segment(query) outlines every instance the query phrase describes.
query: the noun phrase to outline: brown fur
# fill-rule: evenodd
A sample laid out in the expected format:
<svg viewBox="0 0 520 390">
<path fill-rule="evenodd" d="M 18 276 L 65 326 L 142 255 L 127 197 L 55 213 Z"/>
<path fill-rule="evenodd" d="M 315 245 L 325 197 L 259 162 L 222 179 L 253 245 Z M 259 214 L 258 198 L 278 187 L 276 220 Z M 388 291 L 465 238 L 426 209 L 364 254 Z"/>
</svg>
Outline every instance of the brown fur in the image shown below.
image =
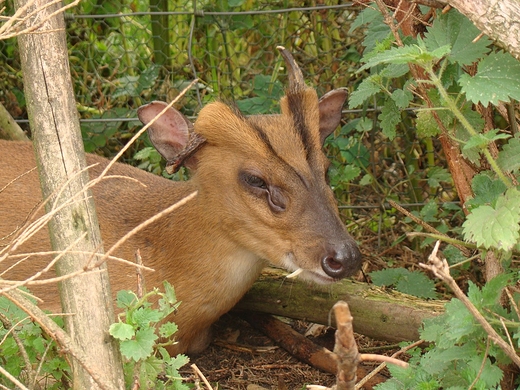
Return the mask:
<svg viewBox="0 0 520 390">
<path fill-rule="evenodd" d="M 282 100 L 282 115 L 244 117 L 221 103 L 210 104 L 201 111 L 193 129 L 207 140 L 196 153 L 196 163 L 192 178 L 186 182 L 173 182 L 126 165 L 116 164 L 108 174 L 132 177 L 145 186 L 120 178 L 104 180 L 93 188 L 105 250 L 132 228 L 196 190 L 198 197 L 140 232 L 113 254 L 132 261 L 136 249 L 140 249 L 144 264 L 156 270 L 145 274 L 147 288 L 159 287 L 165 279 L 173 284 L 182 305 L 172 319 L 179 325 L 178 346 L 170 352 L 199 352 L 207 345 L 210 325 L 242 298 L 268 261 L 293 271 L 302 267 L 303 277 L 317 282 L 328 283 L 355 272 L 361 262 L 358 247 L 346 232 L 339 218 L 333 195 L 325 180 L 328 162 L 321 149 L 322 140 L 336 127 L 339 119 L 331 121 L 334 126 L 321 126 L 328 114 L 321 111 L 330 108 L 328 102 L 338 100 L 338 92 L 319 104 L 314 90 L 306 89 L 299 121 L 305 125 L 299 129 L 296 125 L 288 99 Z M 32 172 L 11 184 L 0 195 L 0 239 L 19 228 L 42 197 L 36 173 Z M 0 141 L 0 188 L 35 165 L 31 143 Z M 108 265 L 112 291 L 136 288 L 136 276 L 133 268 L 110 260 Z M 42 268 L 49 259 L 30 258 L 1 276 L 6 279 L 23 280 Z M 44 300 L 44 307 L 59 311 L 59 300 L 56 286 L 32 287 L 36 295 Z M 17 252 L 50 250 L 46 231 L 42 231 Z M 243 179 L 244 171 L 259 176 L 268 184 L 268 191 L 249 186 Z M 88 164 L 99 163 L 90 172 L 91 177 L 97 176 L 108 160 L 89 154 Z M 324 271 L 323 258 L 340 270 Z M 336 116 L 340 116 L 341 105 L 334 103 Z M 0 264 L 0 271 L 7 270 L 7 264 Z M 337 252 L 342 264 L 334 261 Z M 8 237 L 0 245 L 8 245 Z M 341 92 L 341 104 L 346 96 Z"/>
</svg>

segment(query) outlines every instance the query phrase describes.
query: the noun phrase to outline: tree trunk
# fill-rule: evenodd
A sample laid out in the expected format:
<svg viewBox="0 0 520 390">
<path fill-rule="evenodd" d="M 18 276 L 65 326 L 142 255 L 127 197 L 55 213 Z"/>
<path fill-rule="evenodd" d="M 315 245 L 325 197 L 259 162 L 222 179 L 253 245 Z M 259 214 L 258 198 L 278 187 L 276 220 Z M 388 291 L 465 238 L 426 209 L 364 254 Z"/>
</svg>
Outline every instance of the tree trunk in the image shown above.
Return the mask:
<svg viewBox="0 0 520 390">
<path fill-rule="evenodd" d="M 29 118 L 35 141 L 35 147 L 44 197 L 51 199 L 46 205 L 47 213 L 64 201 L 75 199 L 70 204 L 56 212 L 49 225 L 53 250 L 64 251 L 69 247 L 86 255 L 66 254 L 56 264 L 57 275 L 64 275 L 84 269 L 87 265 L 97 261 L 102 247 L 97 218 L 90 192 L 81 192 L 88 181 L 84 151 L 72 87 L 67 54 L 63 14 L 50 15 L 60 7 L 60 3 L 45 7 L 49 1 L 37 0 L 27 9 L 27 14 L 41 7 L 27 23 L 33 23 L 49 18 L 35 33 L 19 36 L 20 53 Z M 73 339 L 76 348 L 81 348 L 90 361 L 89 365 L 115 389 L 124 389 L 124 383 L 121 359 L 117 345 L 108 334 L 109 325 L 115 321 L 106 265 L 102 265 L 95 271 L 64 280 L 60 287 L 63 312 L 74 314 L 65 317 L 66 329 Z M 74 389 L 98 388 L 91 374 L 72 358 Z M 27 0 L 16 0 L 17 9 L 27 5 Z"/>
<path fill-rule="evenodd" d="M 236 309 L 262 312 L 292 318 L 305 320 L 321 324 L 333 324 L 334 320 L 331 315 L 331 309 L 337 301 L 342 300 L 347 302 L 354 318 L 353 323 L 355 332 L 372 338 L 392 342 L 419 340 L 418 331 L 423 320 L 441 314 L 443 310 L 444 301 L 424 300 L 395 292 L 386 292 L 382 289 L 368 284 L 349 281 L 343 281 L 327 286 L 310 285 L 304 282 L 284 278 L 287 274 L 283 271 L 273 269 L 269 269 L 264 271 L 261 277 L 237 305 Z"/>
<path fill-rule="evenodd" d="M 517 0 L 448 0 L 447 3 L 471 20 L 476 27 L 507 50 L 511 54 L 515 57 L 520 60 L 520 41 L 518 38 L 520 35 L 520 2 Z"/>
</svg>

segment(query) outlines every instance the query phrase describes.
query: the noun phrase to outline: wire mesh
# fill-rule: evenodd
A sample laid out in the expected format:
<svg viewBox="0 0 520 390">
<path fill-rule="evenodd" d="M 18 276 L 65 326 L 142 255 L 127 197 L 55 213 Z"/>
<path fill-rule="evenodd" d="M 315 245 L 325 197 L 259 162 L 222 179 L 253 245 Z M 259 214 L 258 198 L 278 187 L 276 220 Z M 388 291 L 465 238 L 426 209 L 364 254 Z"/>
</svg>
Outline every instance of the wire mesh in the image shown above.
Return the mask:
<svg viewBox="0 0 520 390">
<path fill-rule="evenodd" d="M 363 36 L 362 31 L 350 29 L 360 9 L 352 3 L 334 4 L 328 1 L 303 7 L 289 7 L 287 1 L 234 0 L 230 1 L 169 1 L 165 0 L 109 2 L 86 0 L 65 16 L 71 72 L 86 150 L 111 156 L 141 127 L 136 118 L 136 108 L 153 100 L 171 101 L 195 77 L 200 81 L 175 107 L 193 119 L 204 104 L 217 99 L 235 103 L 245 114 L 276 113 L 278 98 L 283 94 L 286 77 L 282 62 L 275 48 L 279 45 L 287 46 L 300 65 L 308 84 L 316 88 L 319 96 L 335 88 L 347 88 L 352 92 L 364 75 L 356 72 L 360 65 Z M 452 201 L 456 199 L 448 176 L 439 174 L 435 182 L 430 172 L 443 167 L 444 162 L 437 152 L 441 148 L 432 140 L 417 139 L 413 126 L 414 112 L 405 110 L 397 137 L 390 141 L 382 136 L 377 125 L 378 108 L 375 100 L 373 106 L 358 110 L 344 110 L 343 127 L 326 146 L 332 158 L 331 181 L 347 219 L 380 219 L 388 197 L 411 207 L 420 208 L 432 200 Z M 0 100 L 17 120 L 24 125 L 27 119 L 18 52 L 15 40 L 0 41 Z M 128 159 L 147 142 L 144 138 L 129 152 Z"/>
</svg>

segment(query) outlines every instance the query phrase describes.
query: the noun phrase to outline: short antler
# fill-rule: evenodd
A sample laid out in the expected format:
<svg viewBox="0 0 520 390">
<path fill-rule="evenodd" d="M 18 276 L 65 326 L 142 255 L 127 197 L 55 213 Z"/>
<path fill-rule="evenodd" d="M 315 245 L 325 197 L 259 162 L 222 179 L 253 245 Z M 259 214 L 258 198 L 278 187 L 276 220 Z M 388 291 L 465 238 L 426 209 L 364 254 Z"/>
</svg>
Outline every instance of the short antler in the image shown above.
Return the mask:
<svg viewBox="0 0 520 390">
<path fill-rule="evenodd" d="M 285 47 L 281 46 L 277 46 L 277 48 L 284 59 L 285 62 L 288 69 L 289 81 L 289 90 L 297 92 L 306 88 L 306 85 L 304 80 L 303 75 L 298 65 L 295 61 L 292 55 Z"/>
</svg>

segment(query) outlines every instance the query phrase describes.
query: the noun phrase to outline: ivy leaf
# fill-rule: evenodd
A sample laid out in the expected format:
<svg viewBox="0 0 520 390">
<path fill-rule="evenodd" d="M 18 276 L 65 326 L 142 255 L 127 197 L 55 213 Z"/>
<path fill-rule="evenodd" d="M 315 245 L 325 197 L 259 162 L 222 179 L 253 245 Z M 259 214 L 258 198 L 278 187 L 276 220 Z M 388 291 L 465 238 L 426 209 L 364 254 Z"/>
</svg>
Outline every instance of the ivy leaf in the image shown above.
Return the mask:
<svg viewBox="0 0 520 390">
<path fill-rule="evenodd" d="M 451 62 L 457 62 L 462 65 L 469 65 L 476 61 L 489 51 L 488 47 L 492 42 L 486 37 L 482 37 L 474 43 L 473 40 L 481 33 L 470 20 L 455 10 L 451 11 L 436 18 L 431 28 L 426 32 L 424 42 L 429 51 L 433 51 L 448 44 L 452 48 L 447 58 Z"/>
<path fill-rule="evenodd" d="M 501 151 L 500 151 L 497 159 L 497 163 L 502 170 L 509 172 L 517 171 L 520 167 L 520 138 L 511 138 L 508 143 L 503 146 Z"/>
<path fill-rule="evenodd" d="M 512 98 L 520 101 L 520 62 L 507 53 L 501 52 L 497 53 L 491 53 L 482 59 L 478 66 L 478 72 L 473 78 L 467 74 L 460 75 L 459 83 L 467 98 L 474 103 L 481 103 L 486 107 L 490 102 L 495 105 L 500 101 L 508 102 Z"/>
<path fill-rule="evenodd" d="M 153 347 L 158 337 L 154 332 L 154 328 L 147 328 L 138 330 L 135 335 L 135 339 L 129 340 L 125 340 L 121 342 L 120 347 L 121 352 L 126 358 L 131 359 L 137 362 L 141 359 L 144 359 L 151 355 L 153 351 Z"/>
<path fill-rule="evenodd" d="M 376 78 L 380 77 L 377 75 L 372 75 L 362 81 L 354 92 L 350 95 L 349 100 L 349 107 L 354 108 L 360 105 L 369 98 L 375 94 L 381 91 L 380 83 L 376 83 Z"/>
<path fill-rule="evenodd" d="M 381 110 L 381 114 L 377 117 L 380 121 L 383 134 L 391 140 L 395 139 L 396 133 L 396 126 L 400 123 L 401 119 L 401 115 L 400 111 L 393 100 L 388 99 L 385 103 Z"/>
<path fill-rule="evenodd" d="M 510 251 L 517 242 L 519 238 L 520 202 L 520 192 L 514 188 L 510 188 L 503 196 L 498 197 L 495 208 L 484 204 L 472 210 L 463 225 L 463 232 L 465 239 L 473 241 L 478 245 L 487 249 L 494 248 L 506 251 Z"/>
</svg>

